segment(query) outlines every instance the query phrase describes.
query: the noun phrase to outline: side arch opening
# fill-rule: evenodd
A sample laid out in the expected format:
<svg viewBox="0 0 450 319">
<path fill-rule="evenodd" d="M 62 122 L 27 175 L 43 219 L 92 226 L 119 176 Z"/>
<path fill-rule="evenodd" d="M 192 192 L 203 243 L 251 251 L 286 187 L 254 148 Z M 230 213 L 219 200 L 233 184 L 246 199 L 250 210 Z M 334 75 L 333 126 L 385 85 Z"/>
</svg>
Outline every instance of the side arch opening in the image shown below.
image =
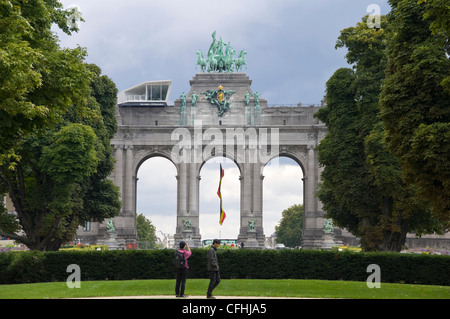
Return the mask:
<svg viewBox="0 0 450 319">
<path fill-rule="evenodd" d="M 263 190 L 263 225 L 266 236 L 266 247 L 274 248 L 283 246 L 277 246 L 276 234 L 275 227 L 279 225 L 282 218 L 282 212 L 294 205 L 304 204 L 304 181 L 303 183 L 304 172 L 300 163 L 288 156 L 281 156 L 271 160 L 264 166 L 263 173 L 264 177 Z M 296 246 L 300 246 L 299 242 Z"/>
<path fill-rule="evenodd" d="M 151 221 L 156 230 L 156 239 L 159 246 L 165 248 L 172 248 L 174 243 L 174 236 L 176 228 L 177 214 L 177 168 L 170 160 L 162 156 L 153 156 L 143 161 L 137 169 L 136 206 L 136 214 L 142 214 Z"/>
</svg>

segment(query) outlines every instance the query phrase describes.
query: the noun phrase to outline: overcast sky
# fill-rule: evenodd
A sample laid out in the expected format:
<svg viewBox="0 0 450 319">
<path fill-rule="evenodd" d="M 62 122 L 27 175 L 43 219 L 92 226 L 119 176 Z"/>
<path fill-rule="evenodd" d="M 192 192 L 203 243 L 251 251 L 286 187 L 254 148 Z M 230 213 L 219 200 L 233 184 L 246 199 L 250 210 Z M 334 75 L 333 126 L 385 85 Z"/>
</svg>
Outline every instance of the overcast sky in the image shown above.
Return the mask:
<svg viewBox="0 0 450 319">
<path fill-rule="evenodd" d="M 243 49 L 247 51 L 247 68 L 242 69 L 253 80 L 252 89 L 268 100 L 268 104 L 319 104 L 323 98 L 326 82 L 339 67 L 347 67 L 344 49 L 334 49 L 340 30 L 355 25 L 364 15 L 374 13 L 367 11 L 369 4 L 378 4 L 381 14 L 387 14 L 390 8 L 386 0 L 236 0 L 218 1 L 214 0 L 62 0 L 64 7 L 78 6 L 85 21 L 80 24 L 80 31 L 70 37 L 60 33 L 61 46 L 72 48 L 79 45 L 88 49 L 87 61 L 98 65 L 116 84 L 120 92 L 145 81 L 172 80 L 171 100 L 176 100 L 183 91 L 189 91 L 189 81 L 199 70 L 196 66 L 196 51 L 201 50 L 205 56 L 211 42 L 211 34 L 216 30 L 216 37 L 230 43 L 237 52 Z M 203 166 L 201 173 L 200 196 L 200 230 L 204 239 L 221 236 L 225 238 L 236 238 L 239 231 L 239 173 L 234 163 L 226 163 L 222 191 L 227 218 L 223 226 L 218 226 L 218 199 L 216 194 L 218 183 L 218 161 Z M 138 212 L 144 213 L 161 232 L 173 234 L 175 230 L 176 202 L 176 190 L 175 167 L 168 160 L 152 159 L 143 164 L 138 173 Z M 264 171 L 264 231 L 266 235 L 273 234 L 275 226 L 281 218 L 281 211 L 294 204 L 303 203 L 301 183 L 302 173 L 300 167 L 293 162 L 288 161 L 273 172 L 268 166 Z"/>
</svg>

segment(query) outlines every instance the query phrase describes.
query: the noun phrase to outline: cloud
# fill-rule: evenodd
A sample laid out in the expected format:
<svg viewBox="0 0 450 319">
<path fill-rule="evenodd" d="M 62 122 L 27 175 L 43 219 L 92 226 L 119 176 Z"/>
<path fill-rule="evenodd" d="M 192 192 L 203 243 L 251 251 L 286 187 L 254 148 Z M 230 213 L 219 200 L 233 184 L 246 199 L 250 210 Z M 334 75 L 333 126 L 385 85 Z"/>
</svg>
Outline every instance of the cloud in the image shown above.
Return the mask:
<svg viewBox="0 0 450 319">
<path fill-rule="evenodd" d="M 116 83 L 120 91 L 145 81 L 167 79 L 173 80 L 172 101 L 183 91 L 188 90 L 189 81 L 196 72 L 196 51 L 200 49 L 205 53 L 211 42 L 211 33 L 217 30 L 217 36 L 232 44 L 236 51 L 247 49 L 247 73 L 253 81 L 253 88 L 261 93 L 261 97 L 268 99 L 269 104 L 289 103 L 294 104 L 299 102 L 319 104 L 324 94 L 326 81 L 321 70 L 336 69 L 347 65 L 343 58 L 344 50 L 335 51 L 334 47 L 340 30 L 356 24 L 366 13 L 367 7 L 373 0 L 333 0 L 313 1 L 291 0 L 274 1 L 270 0 L 236 0 L 222 1 L 200 0 L 193 1 L 175 0 L 135 0 L 131 1 L 117 0 L 61 0 L 65 6 L 75 5 L 79 7 L 86 22 L 80 24 L 80 32 L 70 37 L 60 34 L 62 45 L 72 47 L 78 44 L 88 49 L 88 61 L 99 65 Z M 379 1 L 383 14 L 389 10 L 387 0 Z"/>
</svg>

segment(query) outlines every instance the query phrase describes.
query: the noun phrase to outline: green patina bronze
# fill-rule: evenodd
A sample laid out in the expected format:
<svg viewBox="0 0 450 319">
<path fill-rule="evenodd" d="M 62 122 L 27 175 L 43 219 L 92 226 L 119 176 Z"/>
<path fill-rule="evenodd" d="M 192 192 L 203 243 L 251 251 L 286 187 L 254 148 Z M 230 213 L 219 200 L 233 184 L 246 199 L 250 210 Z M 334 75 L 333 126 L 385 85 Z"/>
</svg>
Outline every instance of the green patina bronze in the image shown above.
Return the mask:
<svg viewBox="0 0 450 319">
<path fill-rule="evenodd" d="M 216 31 L 214 31 L 212 35 L 213 40 L 209 48 L 208 53 L 206 59 L 205 59 L 201 50 L 196 51 L 197 57 L 197 65 L 200 66 L 203 73 L 208 72 L 208 73 L 233 72 L 240 72 L 242 68 L 246 64 L 245 55 L 248 53 L 243 49 L 235 60 L 235 56 L 236 52 L 229 42 L 226 44 L 221 40 L 223 39 L 216 40 Z"/>
<path fill-rule="evenodd" d="M 219 90 L 207 90 L 206 92 L 202 92 L 201 94 L 205 94 L 208 101 L 213 105 L 217 106 L 219 111 L 218 115 L 221 116 L 230 108 L 232 107 L 232 103 L 233 102 L 228 99 L 231 95 L 235 93 L 236 92 L 232 90 L 226 91 L 224 91 L 222 85 L 220 85 L 218 89 Z"/>
<path fill-rule="evenodd" d="M 333 233 L 334 227 L 331 219 L 326 219 L 326 221 L 324 227 L 324 232 L 327 233 Z"/>
<path fill-rule="evenodd" d="M 110 218 L 111 219 L 107 220 L 107 232 L 114 232 L 116 229 L 114 221 Z"/>
</svg>

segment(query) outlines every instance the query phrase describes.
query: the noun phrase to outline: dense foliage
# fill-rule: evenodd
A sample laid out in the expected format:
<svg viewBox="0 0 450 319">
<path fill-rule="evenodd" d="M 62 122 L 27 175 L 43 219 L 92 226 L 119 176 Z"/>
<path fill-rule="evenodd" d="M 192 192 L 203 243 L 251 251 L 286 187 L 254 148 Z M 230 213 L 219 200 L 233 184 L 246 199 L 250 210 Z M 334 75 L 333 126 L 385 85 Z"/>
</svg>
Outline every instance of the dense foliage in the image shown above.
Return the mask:
<svg viewBox="0 0 450 319">
<path fill-rule="evenodd" d="M 0 165 L 0 192 L 9 194 L 17 214 L 17 219 L 13 219 L 5 210 L 0 212 L 0 235 L 19 241 L 34 250 L 56 250 L 64 243 L 72 240 L 79 226 L 88 221 L 102 221 L 106 218 L 115 216 L 120 212 L 119 190 L 108 178 L 113 168 L 112 149 L 110 145 L 110 138 L 114 133 L 114 126 L 106 127 L 104 120 L 114 123 L 114 115 L 109 115 L 110 109 L 114 109 L 116 90 L 114 84 L 106 76 L 100 76 L 100 68 L 90 64 L 87 68 L 93 71 L 92 84 L 108 80 L 107 86 L 112 88 L 109 94 L 114 97 L 113 103 L 100 105 L 93 96 L 97 93 L 93 88 L 91 95 L 86 98 L 88 102 L 81 109 L 71 108 L 54 127 L 34 133 L 23 139 L 22 145 L 15 148 L 15 152 L 21 159 L 5 158 Z"/>
<path fill-rule="evenodd" d="M 382 282 L 450 285 L 450 257 L 409 254 L 387 253 L 361 253 L 303 250 L 245 250 L 218 250 L 221 278 L 227 279 L 312 279 L 366 281 L 371 272 L 367 273 L 367 267 L 372 264 L 380 265 Z M 0 253 L 0 284 L 57 281 L 65 282 L 70 274 L 66 268 L 71 264 L 78 264 L 80 268 L 82 281 L 95 280 L 169 279 L 175 278 L 175 273 L 173 255 L 175 250 L 115 251 L 98 251 L 30 252 Z M 192 249 L 193 253 L 189 260 L 189 278 L 208 278 L 208 273 L 206 268 L 207 250 L 201 249 Z"/>
<path fill-rule="evenodd" d="M 393 10 L 387 17 L 381 16 L 381 25 L 377 28 L 370 27 L 365 16 L 356 26 L 342 30 L 336 46 L 348 48 L 347 61 L 353 67 L 338 69 L 328 81 L 326 94 L 327 106 L 315 114 L 328 127 L 328 133 L 318 146 L 320 164 L 324 166 L 318 195 L 328 216 L 339 227 L 346 228 L 360 239 L 363 250 L 401 251 L 407 233 L 413 231 L 418 235 L 430 233 L 441 233 L 448 227 L 449 219 L 447 179 L 449 168 L 450 150 L 446 130 L 450 116 L 449 101 L 442 84 L 449 68 L 449 59 L 445 57 L 445 47 L 440 33 L 432 34 L 429 21 L 423 17 L 427 9 L 411 0 L 393 1 Z M 409 46 L 420 48 L 414 42 L 420 43 L 424 55 L 419 57 L 413 63 Z M 416 136 L 408 141 L 408 130 L 413 130 L 416 125 Z M 441 121 L 426 128 L 427 118 Z M 434 59 L 437 64 L 429 68 L 425 66 Z M 409 165 L 414 159 L 417 165 L 413 171 Z M 397 142 L 404 144 L 403 149 L 395 146 Z M 402 125 L 406 130 L 404 139 Z"/>
<path fill-rule="evenodd" d="M 146 249 L 152 249 L 156 247 L 156 227 L 152 224 L 151 220 L 147 219 L 143 214 L 138 214 L 136 218 L 136 226 L 139 243 L 139 248 L 141 249 L 145 248 Z"/>
<path fill-rule="evenodd" d="M 283 244 L 287 247 L 292 247 L 301 246 L 302 235 L 303 225 L 303 205 L 299 204 L 296 204 L 282 211 L 282 218 L 279 224 L 275 227 L 276 237 L 276 242 L 282 244 Z"/>
<path fill-rule="evenodd" d="M 76 25 L 67 23 L 71 12 L 62 9 L 62 4 L 57 0 L 12 1 L 0 0 L 0 178 L 0 194 L 8 193 L 14 205 L 16 215 L 9 214 L 1 203 L 0 210 L 0 236 L 10 238 L 22 243 L 34 250 L 56 250 L 64 243 L 72 240 L 78 227 L 88 221 L 100 222 L 119 213 L 120 205 L 118 189 L 108 178 L 114 166 L 110 141 L 117 128 L 115 110 L 117 91 L 114 83 L 106 76 L 102 75 L 99 67 L 83 63 L 87 52 L 83 48 L 68 49 L 60 48 L 57 37 L 50 28 L 56 23 L 67 35 L 76 30 Z"/>
<path fill-rule="evenodd" d="M 392 9 L 388 16 L 387 29 L 391 34 L 386 47 L 387 58 L 386 77 L 380 97 L 381 115 L 385 128 L 388 147 L 399 158 L 406 183 L 415 184 L 420 195 L 429 200 L 433 207 L 434 214 L 449 228 L 450 224 L 450 67 L 449 24 L 448 19 L 450 8 L 444 1 L 436 0 L 420 1 L 419 5 L 416 0 L 390 0 Z"/>
<path fill-rule="evenodd" d="M 52 25 L 56 25 L 68 35 L 77 30 L 76 25 L 69 25 L 67 21 L 72 12 L 63 10 L 61 2 L 54 0 L 50 1 L 38 0 L 29 1 L 7 0 L 0 0 L 0 135 L 0 159 L 6 156 L 15 156 L 15 149 L 22 141 L 29 134 L 58 122 L 61 115 L 65 113 L 68 107 L 81 104 L 86 97 L 85 93 L 89 86 L 89 72 L 83 63 L 87 51 L 80 47 L 73 49 L 61 49 L 56 36 L 51 29 Z"/>
</svg>

